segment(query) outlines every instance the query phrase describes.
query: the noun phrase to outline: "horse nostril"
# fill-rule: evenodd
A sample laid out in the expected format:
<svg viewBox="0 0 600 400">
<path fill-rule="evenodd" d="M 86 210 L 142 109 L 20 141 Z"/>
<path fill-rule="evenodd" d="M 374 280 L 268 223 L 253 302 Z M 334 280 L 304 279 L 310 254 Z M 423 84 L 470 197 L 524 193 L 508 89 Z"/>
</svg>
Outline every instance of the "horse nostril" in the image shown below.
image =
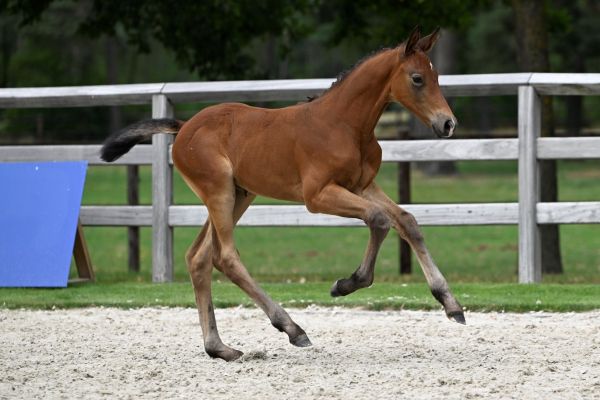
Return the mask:
<svg viewBox="0 0 600 400">
<path fill-rule="evenodd" d="M 454 121 L 451 119 L 449 119 L 445 121 L 443 128 L 445 137 L 450 137 L 453 135 L 454 129 L 456 125 Z"/>
<path fill-rule="evenodd" d="M 445 115 L 438 115 L 432 122 L 431 126 L 436 135 L 441 138 L 448 138 L 452 136 L 454 132 L 456 126 L 456 122 L 454 118 L 450 118 Z"/>
</svg>

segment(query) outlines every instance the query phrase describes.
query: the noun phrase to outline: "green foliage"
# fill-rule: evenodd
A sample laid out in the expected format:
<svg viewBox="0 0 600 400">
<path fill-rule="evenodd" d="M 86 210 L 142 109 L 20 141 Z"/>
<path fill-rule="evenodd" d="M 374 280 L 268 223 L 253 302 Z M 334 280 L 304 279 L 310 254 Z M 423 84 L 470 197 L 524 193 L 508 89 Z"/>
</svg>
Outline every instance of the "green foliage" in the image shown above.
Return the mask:
<svg viewBox="0 0 600 400">
<path fill-rule="evenodd" d="M 229 77 L 252 76 L 253 56 L 246 50 L 253 39 L 267 35 L 286 36 L 291 41 L 303 34 L 305 29 L 299 16 L 308 10 L 308 1 L 274 0 L 247 0 L 243 1 L 229 0 L 183 1 L 143 0 L 121 1 L 94 0 L 89 2 L 76 3 L 80 12 L 75 15 L 73 21 L 77 26 L 77 32 L 94 38 L 104 35 L 116 36 L 120 29 L 125 33 L 128 43 L 141 52 L 149 52 L 155 39 L 172 51 L 179 62 L 204 77 L 211 79 Z M 0 4 L 0 11 L 21 15 L 21 25 L 28 25 L 45 17 L 53 1 L 35 2 L 5 1 Z M 70 7 L 72 2 L 58 2 Z"/>
<path fill-rule="evenodd" d="M 457 39 L 457 73 L 517 72 L 514 30 L 514 12 L 507 1 L 479 0 L 421 1 L 361 0 L 240 1 L 230 0 L 188 1 L 46 0 L 41 1 L 2 0 L 0 4 L 0 86 L 14 87 L 179 81 L 202 79 L 291 78 L 331 77 L 346 69 L 366 54 L 383 46 L 393 46 L 401 42 L 415 25 L 421 25 L 423 33 L 439 26 L 455 30 Z M 600 69 L 600 26 L 597 22 L 600 10 L 596 3 L 588 0 L 566 1 L 547 2 L 552 66 L 555 71 L 594 71 Z M 4 142 L 98 142 L 108 135 L 108 108 L 60 110 L 4 110 L 0 124 L 0 139 Z M 453 105 L 462 127 L 484 132 L 515 123 L 516 98 L 509 96 L 494 98 L 457 98 Z M 148 108 L 128 107 L 123 110 L 123 124 L 149 116 Z M 592 123 L 598 122 L 596 97 L 584 99 L 585 118 Z M 111 58 L 117 69 L 117 78 L 109 79 L 107 61 Z M 116 53 L 110 57 L 107 46 L 111 40 L 116 43 Z M 563 102 L 557 100 L 558 115 L 565 115 Z"/>
<path fill-rule="evenodd" d="M 596 71 L 600 68 L 600 26 L 598 22 L 600 18 L 600 6 L 595 2 L 583 0 L 565 1 L 551 2 L 548 7 L 549 19 L 548 24 L 551 32 L 550 38 L 552 68 L 556 71 L 573 72 Z"/>
<path fill-rule="evenodd" d="M 421 26 L 423 32 L 429 32 L 437 27 L 450 28 L 464 28 L 470 24 L 475 13 L 479 9 L 490 3 L 485 0 L 448 0 L 443 2 L 423 0 L 419 1 L 409 0 L 396 1 L 388 0 L 357 0 L 353 1 L 335 0 L 323 1 L 319 10 L 320 22 L 333 22 L 333 27 L 330 37 L 330 42 L 334 44 L 347 40 L 352 41 L 358 40 L 363 43 L 378 46 L 384 45 L 393 46 L 403 41 L 411 30 L 417 25 Z"/>
<path fill-rule="evenodd" d="M 359 39 L 362 46 L 395 45 L 402 41 L 413 27 L 420 24 L 426 31 L 438 27 L 466 27 L 471 20 L 474 11 L 490 2 L 482 0 L 453 0 L 444 2 L 442 7 L 438 1 L 417 1 L 361 0 L 357 1 L 261 0 L 223 0 L 193 1 L 133 0 L 129 1 L 91 0 L 77 5 L 79 11 L 71 21 L 79 26 L 77 31 L 94 38 L 104 34 L 115 36 L 121 28 L 130 44 L 142 52 L 149 52 L 153 38 L 172 51 L 179 62 L 208 79 L 254 76 L 253 68 L 255 56 L 248 51 L 253 40 L 269 36 L 283 38 L 278 44 L 289 50 L 298 40 L 328 24 L 326 41 L 332 44 Z M 54 2 L 50 0 L 41 2 L 6 0 L 0 3 L 0 10 L 21 16 L 21 25 L 28 25 L 45 17 Z M 71 7 L 73 3 L 62 1 L 61 5 Z"/>
<path fill-rule="evenodd" d="M 212 79 L 218 78 L 248 76 L 253 63 L 253 57 L 245 51 L 254 38 L 269 35 L 286 36 L 293 40 L 303 29 L 297 16 L 306 9 L 307 1 L 275 0 L 254 0 L 250 1 L 222 0 L 169 2 L 158 0 L 120 1 L 102 1 L 98 0 L 93 2 L 92 9 L 81 27 L 82 32 L 95 35 L 105 32 L 113 33 L 118 23 L 122 25 L 131 43 L 143 51 L 148 51 L 150 38 L 154 37 L 173 52 L 179 62 L 198 72 L 199 75 Z"/>
</svg>

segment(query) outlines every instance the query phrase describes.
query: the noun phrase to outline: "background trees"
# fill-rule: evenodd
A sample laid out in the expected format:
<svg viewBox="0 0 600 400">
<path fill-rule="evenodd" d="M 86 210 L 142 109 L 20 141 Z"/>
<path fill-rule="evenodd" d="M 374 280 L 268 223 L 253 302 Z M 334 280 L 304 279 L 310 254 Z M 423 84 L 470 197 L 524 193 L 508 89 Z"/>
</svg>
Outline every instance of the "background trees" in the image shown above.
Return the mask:
<svg viewBox="0 0 600 400">
<path fill-rule="evenodd" d="M 260 0 L 250 1 L 218 0 L 173 2 L 157 0 L 108 1 L 94 0 L 75 1 L 69 0 L 0 0 L 0 87 L 15 87 L 226 79 L 330 77 L 349 67 L 366 54 L 381 47 L 397 45 L 417 23 L 427 32 L 437 26 L 453 31 L 454 47 L 453 73 L 517 72 L 528 68 L 518 62 L 518 38 L 524 38 L 514 13 L 521 1 L 453 0 L 444 2 L 442 8 L 437 1 L 345 0 Z M 552 2 L 538 1 L 541 6 L 535 14 L 544 14 L 548 39 L 546 50 L 548 69 L 554 71 L 597 71 L 600 67 L 600 25 L 595 23 L 600 15 L 600 6 L 591 0 L 561 1 Z M 0 127 L 0 140 L 21 140 L 25 131 L 30 140 L 96 140 L 105 135 L 110 117 L 109 111 L 79 109 L 56 113 L 45 110 L 12 110 L 4 113 Z M 454 105 L 461 117 L 461 126 L 483 132 L 512 123 L 515 115 L 514 98 L 486 98 L 475 101 L 461 99 Z M 554 106 L 557 121 L 575 134 L 595 120 L 584 111 L 599 104 L 597 99 L 573 97 L 558 101 Z M 139 117 L 140 111 L 132 108 L 123 111 L 125 122 Z M 19 131 L 18 138 L 8 133 Z"/>
<path fill-rule="evenodd" d="M 444 73 L 483 73 L 529 71 L 553 71 L 594 72 L 600 69 L 600 3 L 590 0 L 523 1 L 463 0 L 432 1 L 374 0 L 213 0 L 195 1 L 127 0 L 0 0 L 0 87 L 46 86 L 229 79 L 333 77 L 373 50 L 398 44 L 417 23 L 427 32 L 440 25 L 452 38 L 453 51 L 443 51 L 443 57 L 453 67 Z M 139 107 L 89 108 L 58 110 L 0 110 L 0 142 L 98 142 L 119 125 L 147 116 L 147 110 Z M 514 129 L 516 118 L 516 99 L 509 97 L 476 99 L 457 99 L 452 106 L 460 117 L 462 134 L 504 135 Z M 544 105 L 545 132 L 562 134 L 565 130 L 575 135 L 600 123 L 600 115 L 588 111 L 600 107 L 598 98 L 569 97 Z M 557 199 L 554 168 L 550 162 L 544 169 L 545 202 Z M 546 241 L 547 260 L 560 260 L 557 234 Z M 548 271 L 561 271 L 560 263 L 543 262 Z"/>
</svg>

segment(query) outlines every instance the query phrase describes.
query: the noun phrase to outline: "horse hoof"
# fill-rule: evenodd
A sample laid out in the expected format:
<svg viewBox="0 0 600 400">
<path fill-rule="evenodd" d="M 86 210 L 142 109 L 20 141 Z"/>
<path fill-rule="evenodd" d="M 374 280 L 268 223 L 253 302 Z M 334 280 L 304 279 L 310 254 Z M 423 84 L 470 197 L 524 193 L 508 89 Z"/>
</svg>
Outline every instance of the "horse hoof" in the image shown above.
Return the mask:
<svg viewBox="0 0 600 400">
<path fill-rule="evenodd" d="M 301 334 L 294 338 L 290 338 L 290 343 L 295 346 L 300 347 L 308 347 L 313 345 L 306 334 Z"/>
<path fill-rule="evenodd" d="M 233 348 L 228 348 L 226 349 L 214 351 L 206 350 L 206 353 L 212 358 L 219 358 L 224 360 L 228 362 L 236 360 L 241 357 L 244 353 L 238 350 L 232 349 Z"/>
<path fill-rule="evenodd" d="M 338 297 L 345 296 L 355 291 L 357 289 L 352 287 L 352 280 L 348 279 L 338 279 L 333 285 L 330 290 L 330 295 L 333 297 Z"/>
<path fill-rule="evenodd" d="M 340 281 L 341 280 L 336 280 L 330 290 L 330 295 L 333 297 L 338 297 L 342 296 L 342 292 L 341 294 L 338 289 L 338 284 Z"/>
<path fill-rule="evenodd" d="M 461 311 L 454 311 L 456 312 L 451 312 L 447 314 L 447 317 L 451 320 L 458 323 L 465 325 L 466 325 L 466 321 L 464 315 L 465 314 Z"/>
</svg>

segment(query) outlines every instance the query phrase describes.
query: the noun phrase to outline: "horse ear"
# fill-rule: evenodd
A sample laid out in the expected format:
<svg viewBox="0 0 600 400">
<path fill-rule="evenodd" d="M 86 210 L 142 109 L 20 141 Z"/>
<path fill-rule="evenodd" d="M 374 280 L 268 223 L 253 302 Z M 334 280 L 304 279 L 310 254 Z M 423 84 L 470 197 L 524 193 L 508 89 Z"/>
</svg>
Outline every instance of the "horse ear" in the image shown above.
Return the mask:
<svg viewBox="0 0 600 400">
<path fill-rule="evenodd" d="M 441 34 L 440 31 L 440 27 L 437 27 L 431 34 L 420 39 L 419 40 L 416 46 L 416 47 L 426 53 L 429 52 L 439 38 Z"/>
<path fill-rule="evenodd" d="M 406 56 L 408 56 L 414 53 L 417 49 L 416 47 L 419 40 L 421 36 L 420 31 L 420 27 L 417 25 L 411 32 L 408 38 L 405 43 L 404 54 Z"/>
</svg>

